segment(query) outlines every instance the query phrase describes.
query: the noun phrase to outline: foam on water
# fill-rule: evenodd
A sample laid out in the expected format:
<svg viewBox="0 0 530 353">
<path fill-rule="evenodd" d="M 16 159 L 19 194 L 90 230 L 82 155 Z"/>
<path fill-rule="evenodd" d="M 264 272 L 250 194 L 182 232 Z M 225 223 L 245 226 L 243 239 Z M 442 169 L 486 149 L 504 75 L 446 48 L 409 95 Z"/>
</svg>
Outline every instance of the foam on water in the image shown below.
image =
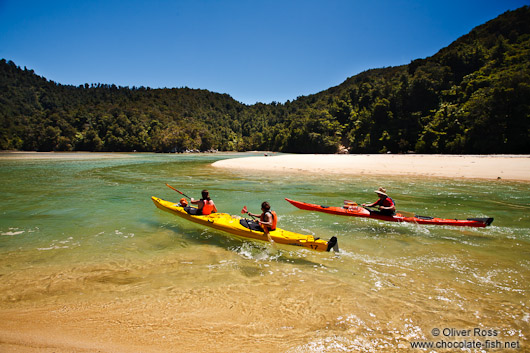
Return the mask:
<svg viewBox="0 0 530 353">
<path fill-rule="evenodd" d="M 5 232 L 1 232 L 0 235 L 5 236 L 12 236 L 22 234 L 26 232 L 23 230 L 18 230 L 18 228 L 9 228 L 9 230 Z"/>
<path fill-rule="evenodd" d="M 304 176 L 228 171 L 209 168 L 209 163 L 226 155 L 185 155 L 132 154 L 125 157 L 60 161 L 0 160 L 0 190 L 6 197 L 0 209 L 0 310 L 44 308 L 57 314 L 80 307 L 94 307 L 103 323 L 113 313 L 125 315 L 137 327 L 149 327 L 159 320 L 161 333 L 166 326 L 184 335 L 189 323 L 197 323 L 188 333 L 206 346 L 214 326 L 219 337 L 234 345 L 245 344 L 241 350 L 256 351 L 266 342 L 273 342 L 284 351 L 295 352 L 386 351 L 407 350 L 411 341 L 432 339 L 431 330 L 438 326 L 466 329 L 474 327 L 498 328 L 505 339 L 513 337 L 527 343 L 529 329 L 530 225 L 530 191 L 526 184 L 494 181 L 454 181 L 445 179 L 352 177 L 334 176 Z M 338 236 L 340 253 L 326 253 L 241 239 L 178 218 L 155 208 L 149 197 L 156 196 L 175 201 L 182 196 L 164 186 L 166 182 L 196 199 L 203 188 L 208 188 L 219 210 L 239 215 L 243 205 L 258 213 L 261 202 L 267 199 L 279 215 L 279 227 L 325 239 Z M 362 202 L 374 199 L 373 189 L 383 183 L 402 210 L 447 218 L 482 216 L 496 217 L 492 227 L 479 229 L 392 223 L 302 211 L 283 201 L 284 197 L 321 204 L 340 205 L 345 198 Z M 173 330 L 164 333 L 169 341 Z M 171 303 L 180 303 L 171 312 Z"/>
</svg>

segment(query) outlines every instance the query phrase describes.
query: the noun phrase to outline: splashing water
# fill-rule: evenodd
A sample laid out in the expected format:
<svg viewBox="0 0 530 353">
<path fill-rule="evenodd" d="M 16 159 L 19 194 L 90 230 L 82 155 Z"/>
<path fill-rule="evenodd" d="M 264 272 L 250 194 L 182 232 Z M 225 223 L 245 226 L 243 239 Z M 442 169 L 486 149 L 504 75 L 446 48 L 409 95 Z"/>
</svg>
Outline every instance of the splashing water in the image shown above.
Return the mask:
<svg viewBox="0 0 530 353">
<path fill-rule="evenodd" d="M 430 331 L 434 328 L 472 329 L 476 327 L 498 330 L 500 341 L 517 341 L 528 348 L 530 251 L 530 190 L 527 183 L 391 177 L 289 175 L 218 170 L 209 164 L 223 158 L 235 158 L 249 154 L 181 155 L 143 154 L 79 155 L 68 159 L 38 159 L 0 158 L 0 188 L 3 198 L 0 213 L 0 310 L 5 318 L 0 333 L 52 319 L 67 337 L 81 337 L 68 328 L 73 322 L 91 337 L 106 337 L 106 344 L 131 344 L 135 347 L 154 347 L 159 351 L 171 351 L 171 347 L 194 351 L 217 351 L 221 342 L 234 351 L 286 351 L 290 352 L 397 351 L 410 348 L 410 341 L 435 340 Z M 279 216 L 279 227 L 327 239 L 337 235 L 341 251 L 338 255 L 245 240 L 177 218 L 152 206 L 151 195 L 177 201 L 182 196 L 164 186 L 165 182 L 198 199 L 202 189 L 207 188 L 220 211 L 237 215 L 245 204 L 252 213 L 258 213 L 262 201 L 269 201 Z M 493 226 L 483 229 L 413 225 L 337 216 L 297 210 L 282 198 L 339 206 L 346 199 L 362 202 L 375 200 L 373 189 L 384 184 L 400 209 L 443 218 L 496 217 Z"/>
</svg>

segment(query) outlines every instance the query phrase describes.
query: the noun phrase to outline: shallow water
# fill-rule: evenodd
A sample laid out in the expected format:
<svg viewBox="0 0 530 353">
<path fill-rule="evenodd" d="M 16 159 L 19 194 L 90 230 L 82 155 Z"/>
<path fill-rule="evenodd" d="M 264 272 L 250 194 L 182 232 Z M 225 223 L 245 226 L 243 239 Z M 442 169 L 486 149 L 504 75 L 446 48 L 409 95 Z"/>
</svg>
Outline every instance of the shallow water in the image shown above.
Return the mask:
<svg viewBox="0 0 530 353">
<path fill-rule="evenodd" d="M 176 343 L 185 351 L 288 351 L 292 352 L 387 351 L 411 349 L 410 343 L 424 341 L 441 342 L 518 342 L 521 350 L 529 349 L 530 304 L 530 185 L 520 182 L 398 177 L 255 173 L 231 171 L 210 167 L 218 159 L 241 157 L 250 154 L 212 154 L 204 155 L 144 154 L 82 155 L 72 154 L 72 158 L 22 159 L 4 153 L 0 159 L 0 294 L 0 308 L 7 321 L 21 312 L 42 316 L 44 322 L 51 318 L 65 325 L 73 321 L 102 343 L 150 347 L 155 351 L 171 351 Z M 239 214 L 244 205 L 257 214 L 262 201 L 268 200 L 278 214 L 280 228 L 325 238 L 338 236 L 341 254 L 315 252 L 240 239 L 179 219 L 154 207 L 150 196 L 177 201 L 181 196 L 165 186 L 165 182 L 198 199 L 201 189 L 208 188 L 220 212 Z M 374 188 L 385 186 L 401 210 L 445 218 L 495 217 L 492 227 L 481 229 L 401 224 L 307 212 L 292 207 L 284 198 L 329 205 L 341 205 L 344 199 L 366 202 L 375 200 Z M 474 329 L 485 330 L 495 336 L 476 336 Z M 437 328 L 443 331 L 438 337 L 431 332 Z M 469 336 L 457 334 L 471 329 Z M 45 312 L 30 311 L 45 307 Z"/>
</svg>

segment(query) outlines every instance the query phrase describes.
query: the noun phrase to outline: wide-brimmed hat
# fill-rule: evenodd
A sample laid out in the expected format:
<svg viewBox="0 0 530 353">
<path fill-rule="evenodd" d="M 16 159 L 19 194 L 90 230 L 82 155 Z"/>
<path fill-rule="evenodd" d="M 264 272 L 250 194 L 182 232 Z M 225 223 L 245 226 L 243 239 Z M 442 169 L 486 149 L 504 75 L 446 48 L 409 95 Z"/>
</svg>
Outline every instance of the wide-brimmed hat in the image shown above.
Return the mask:
<svg viewBox="0 0 530 353">
<path fill-rule="evenodd" d="M 385 196 L 389 196 L 386 193 L 386 189 L 382 187 L 379 187 L 379 189 L 374 191 L 376 192 L 374 193 L 380 194 Z"/>
</svg>

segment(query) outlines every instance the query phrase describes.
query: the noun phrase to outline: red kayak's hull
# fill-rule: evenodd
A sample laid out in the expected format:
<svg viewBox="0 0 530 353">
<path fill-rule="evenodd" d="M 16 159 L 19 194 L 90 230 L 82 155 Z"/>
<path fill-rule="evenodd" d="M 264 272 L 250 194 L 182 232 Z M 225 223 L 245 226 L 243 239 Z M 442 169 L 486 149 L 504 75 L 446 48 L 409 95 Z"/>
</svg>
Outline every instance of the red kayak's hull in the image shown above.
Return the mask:
<svg viewBox="0 0 530 353">
<path fill-rule="evenodd" d="M 399 213 L 392 216 L 383 215 L 371 212 L 365 208 L 357 206 L 336 207 L 311 204 L 287 199 L 284 199 L 299 209 L 305 210 L 321 212 L 338 215 L 347 216 L 362 217 L 394 222 L 405 222 L 421 224 L 434 225 L 464 226 L 471 227 L 484 227 L 489 226 L 492 222 L 494 218 L 470 218 L 465 220 L 453 219 L 445 219 L 421 216 L 406 217 Z"/>
</svg>

